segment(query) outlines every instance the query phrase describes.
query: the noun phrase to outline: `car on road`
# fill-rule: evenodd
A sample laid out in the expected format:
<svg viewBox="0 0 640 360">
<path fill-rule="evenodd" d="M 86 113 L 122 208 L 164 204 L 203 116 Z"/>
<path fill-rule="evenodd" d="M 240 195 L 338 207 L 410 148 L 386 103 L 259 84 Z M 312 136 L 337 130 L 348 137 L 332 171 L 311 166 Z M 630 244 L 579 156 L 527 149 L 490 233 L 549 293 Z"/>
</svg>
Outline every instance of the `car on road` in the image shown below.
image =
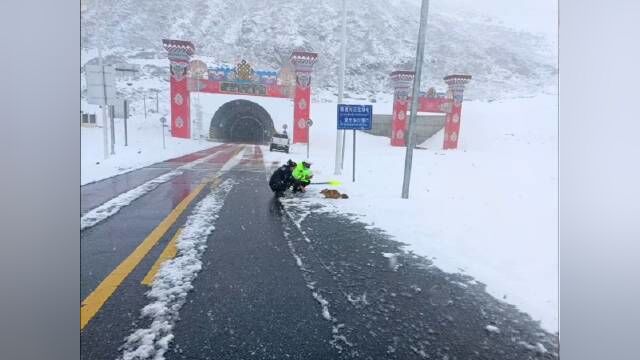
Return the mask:
<svg viewBox="0 0 640 360">
<path fill-rule="evenodd" d="M 269 150 L 272 151 L 276 150 L 279 151 L 283 151 L 287 153 L 289 153 L 289 139 L 287 134 L 281 133 L 273 133 L 272 137 Z"/>
</svg>

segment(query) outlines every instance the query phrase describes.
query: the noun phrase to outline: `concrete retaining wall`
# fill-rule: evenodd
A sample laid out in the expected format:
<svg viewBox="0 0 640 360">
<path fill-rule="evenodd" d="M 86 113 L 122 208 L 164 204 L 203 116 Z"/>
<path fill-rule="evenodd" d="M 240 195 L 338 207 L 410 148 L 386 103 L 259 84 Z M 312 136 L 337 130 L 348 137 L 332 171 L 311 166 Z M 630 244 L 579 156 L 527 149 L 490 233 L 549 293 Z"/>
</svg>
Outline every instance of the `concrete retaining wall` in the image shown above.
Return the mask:
<svg viewBox="0 0 640 360">
<path fill-rule="evenodd" d="M 432 136 L 441 129 L 443 128 L 445 120 L 445 114 L 440 115 L 418 115 L 416 120 L 417 122 L 415 128 L 415 143 L 416 145 L 420 144 Z M 364 131 L 370 134 L 380 136 L 391 137 L 391 129 L 392 115 L 378 114 L 374 114 L 373 119 L 372 130 Z"/>
</svg>

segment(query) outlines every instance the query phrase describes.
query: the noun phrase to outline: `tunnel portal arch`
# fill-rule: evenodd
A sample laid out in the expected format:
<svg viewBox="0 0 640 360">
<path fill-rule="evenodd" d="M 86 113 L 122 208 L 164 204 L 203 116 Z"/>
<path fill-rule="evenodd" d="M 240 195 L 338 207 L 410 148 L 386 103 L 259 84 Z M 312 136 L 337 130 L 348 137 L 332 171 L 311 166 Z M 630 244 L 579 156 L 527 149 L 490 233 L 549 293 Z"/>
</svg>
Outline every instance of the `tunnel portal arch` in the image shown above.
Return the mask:
<svg viewBox="0 0 640 360">
<path fill-rule="evenodd" d="M 239 99 L 230 101 L 222 105 L 215 113 L 211 120 L 210 125 L 209 136 L 211 139 L 226 142 L 235 142 L 259 144 L 267 144 L 270 140 L 272 135 L 275 131 L 273 120 L 269 114 L 263 107 L 256 103 L 248 100 Z"/>
</svg>

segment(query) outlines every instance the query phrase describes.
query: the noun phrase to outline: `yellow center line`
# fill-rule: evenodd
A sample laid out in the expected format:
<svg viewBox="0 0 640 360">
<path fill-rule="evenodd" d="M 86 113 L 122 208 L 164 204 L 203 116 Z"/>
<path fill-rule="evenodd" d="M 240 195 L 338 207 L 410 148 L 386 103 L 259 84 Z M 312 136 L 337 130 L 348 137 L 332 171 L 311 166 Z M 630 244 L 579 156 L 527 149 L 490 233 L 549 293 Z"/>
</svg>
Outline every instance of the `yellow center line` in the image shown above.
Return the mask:
<svg viewBox="0 0 640 360">
<path fill-rule="evenodd" d="M 186 197 L 171 212 L 145 239 L 128 257 L 115 268 L 81 304 L 81 331 L 95 315 L 133 269 L 137 266 L 150 250 L 164 235 L 188 206 L 204 188 L 207 182 L 202 182 Z"/>
<path fill-rule="evenodd" d="M 174 258 L 177 252 L 176 244 L 179 237 L 183 229 L 178 229 L 175 234 L 160 255 L 149 271 L 145 277 L 140 283 L 144 285 L 151 286 L 156 275 L 162 263 L 166 261 Z"/>
<path fill-rule="evenodd" d="M 162 252 L 145 277 L 140 283 L 147 286 L 151 286 L 156 275 L 159 270 L 161 265 L 166 261 L 174 258 L 177 253 L 177 249 L 176 245 L 182 231 L 180 228 L 175 234 Z M 221 181 L 221 179 L 216 177 L 211 180 L 211 189 L 214 189 Z"/>
<path fill-rule="evenodd" d="M 215 176 L 202 182 L 172 210 L 170 214 L 148 235 L 142 243 L 138 245 L 134 251 L 111 272 L 81 303 L 81 330 L 86 326 L 125 279 L 164 235 L 191 203 L 205 187 L 209 182 L 212 186 L 216 186 L 221 180 Z M 232 158 L 244 148 L 240 146 L 233 150 L 233 154 Z"/>
</svg>

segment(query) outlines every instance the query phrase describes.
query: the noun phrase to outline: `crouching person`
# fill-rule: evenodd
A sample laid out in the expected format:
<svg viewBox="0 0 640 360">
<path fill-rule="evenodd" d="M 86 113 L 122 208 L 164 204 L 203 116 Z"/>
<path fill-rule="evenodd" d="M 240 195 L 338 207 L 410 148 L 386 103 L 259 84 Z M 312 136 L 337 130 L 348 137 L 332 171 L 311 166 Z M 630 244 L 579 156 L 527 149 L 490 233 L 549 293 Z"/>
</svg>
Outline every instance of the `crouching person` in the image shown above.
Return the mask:
<svg viewBox="0 0 640 360">
<path fill-rule="evenodd" d="M 293 171 L 292 175 L 295 181 L 293 188 L 293 192 L 306 192 L 305 187 L 310 184 L 312 177 L 313 179 L 313 174 L 310 168 L 312 164 L 306 160 L 298 164 L 297 164 Z"/>
<path fill-rule="evenodd" d="M 281 197 L 286 190 L 290 187 L 294 186 L 296 182 L 292 174 L 297 164 L 289 159 L 288 162 L 277 169 L 272 175 L 269 181 L 269 185 L 271 189 L 277 197 Z"/>
</svg>

